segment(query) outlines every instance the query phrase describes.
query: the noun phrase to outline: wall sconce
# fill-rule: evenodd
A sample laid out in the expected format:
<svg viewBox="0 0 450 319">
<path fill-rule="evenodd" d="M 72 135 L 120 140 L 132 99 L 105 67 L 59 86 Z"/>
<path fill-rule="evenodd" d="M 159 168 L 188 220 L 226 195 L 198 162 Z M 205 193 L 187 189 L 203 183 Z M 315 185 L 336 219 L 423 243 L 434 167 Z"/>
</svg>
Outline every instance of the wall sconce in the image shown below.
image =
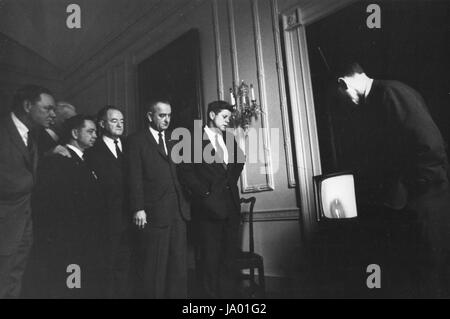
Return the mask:
<svg viewBox="0 0 450 319">
<path fill-rule="evenodd" d="M 240 127 L 247 131 L 250 125 L 253 118 L 258 119 L 258 117 L 261 112 L 261 107 L 256 103 L 256 99 L 253 85 L 248 86 L 243 80 L 240 85 L 236 86 L 233 82 L 233 88 L 230 88 L 230 100 L 234 110 L 231 120 L 232 124 L 235 128 Z"/>
</svg>

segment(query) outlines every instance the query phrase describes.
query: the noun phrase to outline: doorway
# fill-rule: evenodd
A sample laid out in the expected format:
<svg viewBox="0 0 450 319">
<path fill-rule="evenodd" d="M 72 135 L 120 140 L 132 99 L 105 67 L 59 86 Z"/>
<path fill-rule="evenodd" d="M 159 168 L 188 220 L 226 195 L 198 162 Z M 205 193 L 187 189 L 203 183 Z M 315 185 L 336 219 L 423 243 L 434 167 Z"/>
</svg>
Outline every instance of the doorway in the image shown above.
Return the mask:
<svg viewBox="0 0 450 319">
<path fill-rule="evenodd" d="M 322 175 L 348 170 L 357 171 L 363 158 L 359 151 L 376 132 L 376 121 L 373 116 L 366 118 L 358 109 L 345 104 L 336 94 L 337 81 L 333 71 L 344 61 L 350 59 L 358 61 L 370 78 L 401 81 L 418 91 L 424 98 L 431 114 L 447 142 L 449 141 L 450 112 L 448 107 L 450 83 L 445 70 L 449 70 L 449 33 L 450 3 L 441 1 L 391 1 L 384 0 L 375 2 L 380 7 L 381 28 L 369 28 L 367 24 L 367 7 L 373 1 L 359 1 L 323 18 L 307 25 L 305 29 L 320 156 Z M 356 221 L 321 222 L 319 235 L 317 239 L 320 258 L 315 266 L 319 286 L 340 296 L 359 296 L 370 297 L 403 296 L 412 297 L 421 295 L 422 285 L 405 285 L 409 275 L 392 281 L 376 293 L 365 286 L 365 268 L 373 262 L 382 266 L 388 278 L 399 271 L 392 266 L 392 256 L 386 257 L 385 252 L 389 250 L 390 237 L 400 233 L 405 237 L 420 232 L 412 214 L 394 219 L 378 207 L 365 207 L 365 201 L 361 201 Z M 362 199 L 363 179 L 357 176 L 357 196 Z M 407 247 L 416 247 L 417 243 L 412 236 L 408 245 L 403 245 L 402 254 L 408 254 Z M 327 267 L 331 264 L 335 266 L 332 274 Z M 417 247 L 416 254 L 422 253 Z M 403 291 L 404 286 L 411 289 Z M 405 272 L 412 271 L 410 266 Z M 395 222 L 402 226 L 395 227 Z M 379 152 L 387 151 L 380 148 Z M 385 229 L 385 233 L 378 230 Z"/>
<path fill-rule="evenodd" d="M 198 30 L 192 29 L 181 36 L 165 47 L 146 59 L 138 65 L 138 81 L 139 109 L 137 123 L 138 129 L 142 128 L 146 122 L 145 118 L 147 103 L 151 100 L 157 98 L 167 99 L 171 102 L 172 110 L 172 116 L 170 129 L 182 127 L 187 128 L 192 127 L 194 119 L 202 119 L 202 96 L 201 81 L 200 58 L 200 43 Z"/>
<path fill-rule="evenodd" d="M 370 251 L 365 244 L 369 240 L 363 228 L 354 223 L 337 223 L 326 225 L 317 222 L 312 176 L 347 170 L 353 166 L 356 137 L 353 128 L 359 121 L 349 121 L 348 109 L 336 99 L 332 84 L 336 82 L 332 74 L 332 68 L 342 59 L 348 56 L 357 57 L 369 76 L 378 79 L 399 80 L 416 89 L 424 98 L 433 117 L 445 139 L 449 142 L 450 114 L 450 83 L 447 77 L 449 49 L 449 3 L 442 1 L 376 1 L 381 9 L 381 29 L 368 29 L 366 22 L 368 15 L 366 8 L 375 1 L 324 0 L 310 5 L 302 4 L 295 8 L 286 10 L 282 15 L 287 78 L 292 117 L 302 214 L 302 232 L 308 236 L 307 246 L 317 254 L 308 260 L 317 260 L 311 264 L 311 288 L 317 296 L 342 297 L 349 296 L 381 296 L 366 290 L 366 267 Z M 369 294 L 361 295 L 361 291 Z"/>
<path fill-rule="evenodd" d="M 365 12 L 369 2 L 361 1 L 351 5 L 306 27 L 306 32 L 315 110 L 320 149 L 322 170 L 324 174 L 352 168 L 354 155 L 358 122 L 352 122 L 347 110 L 333 95 L 332 84 L 336 81 L 333 77 L 333 68 L 345 58 L 352 57 L 359 61 L 369 76 L 376 79 L 395 80 L 403 82 L 417 90 L 424 98 L 432 116 L 440 129 L 446 141 L 450 141 L 450 81 L 445 70 L 450 70 L 448 57 L 450 53 L 449 38 L 450 5 L 449 1 L 384 1 L 376 1 L 380 8 L 381 18 L 381 28 L 369 29 L 366 22 L 369 13 Z"/>
</svg>

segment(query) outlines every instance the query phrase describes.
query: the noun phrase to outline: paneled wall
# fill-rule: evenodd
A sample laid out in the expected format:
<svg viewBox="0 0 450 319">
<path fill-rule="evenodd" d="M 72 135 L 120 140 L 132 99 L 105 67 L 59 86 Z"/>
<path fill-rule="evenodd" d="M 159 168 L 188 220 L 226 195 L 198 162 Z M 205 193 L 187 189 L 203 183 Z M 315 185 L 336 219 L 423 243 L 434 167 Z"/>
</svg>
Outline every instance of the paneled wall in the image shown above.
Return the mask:
<svg viewBox="0 0 450 319">
<path fill-rule="evenodd" d="M 24 47 L 15 41 L 0 33 L 0 115 L 5 114 L 9 109 L 13 95 L 16 89 L 25 84 L 35 84 L 47 87 L 58 97 L 62 89 L 61 82 L 61 72 L 50 63 L 32 51 Z"/>
<path fill-rule="evenodd" d="M 229 100 L 228 88 L 242 80 L 253 84 L 264 114 L 251 126 L 265 129 L 259 138 L 262 149 L 259 163 L 247 164 L 241 179 L 242 196 L 256 196 L 255 249 L 265 257 L 267 276 L 292 277 L 298 270 L 301 239 L 299 201 L 296 194 L 293 153 L 291 139 L 279 33 L 278 0 L 186 0 L 182 1 L 163 1 L 149 11 L 145 18 L 136 21 L 124 32 L 119 34 L 107 43 L 92 57 L 67 73 L 63 82 L 64 98 L 73 103 L 84 112 L 93 113 L 106 103 L 118 105 L 125 109 L 129 131 L 133 132 L 138 117 L 136 104 L 137 88 L 137 65 L 142 61 L 191 28 L 197 28 L 200 34 L 203 99 L 207 103 L 218 98 Z"/>
</svg>

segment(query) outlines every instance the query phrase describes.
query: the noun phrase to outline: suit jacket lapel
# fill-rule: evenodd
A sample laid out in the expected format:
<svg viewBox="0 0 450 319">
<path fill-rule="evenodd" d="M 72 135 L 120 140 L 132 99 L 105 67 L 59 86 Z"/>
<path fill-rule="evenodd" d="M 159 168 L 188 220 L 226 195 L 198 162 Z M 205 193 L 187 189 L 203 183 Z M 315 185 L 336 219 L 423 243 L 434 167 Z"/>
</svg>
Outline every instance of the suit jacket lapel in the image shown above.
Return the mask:
<svg viewBox="0 0 450 319">
<path fill-rule="evenodd" d="M 30 154 L 30 161 L 32 166 L 33 172 L 33 173 L 37 171 L 39 157 L 38 152 L 38 145 L 35 137 L 31 137 L 33 138 L 29 139 L 29 143 L 32 143 L 31 148 L 31 152 L 27 152 Z"/>
<path fill-rule="evenodd" d="M 68 150 L 70 153 L 72 157 L 72 158 L 76 165 L 84 165 L 84 161 L 79 157 L 77 153 L 75 153 L 72 149 L 68 148 Z"/>
<path fill-rule="evenodd" d="M 92 179 L 93 180 L 97 180 L 97 177 L 94 171 L 89 168 L 86 162 L 78 156 L 79 155 L 72 150 L 73 149 L 68 149 L 71 154 L 72 158 L 72 161 L 74 161 L 75 165 L 80 167 L 87 171 Z"/>
<path fill-rule="evenodd" d="M 147 127 L 146 131 L 146 135 L 148 140 L 152 147 L 154 147 L 162 157 L 166 160 L 168 160 L 168 156 L 158 147 L 158 143 L 157 143 L 149 129 Z M 169 149 L 167 141 L 166 140 L 166 146 L 169 153 Z M 165 134 L 164 135 L 165 137 Z"/>
<path fill-rule="evenodd" d="M 237 143 L 234 135 L 230 133 L 226 133 L 225 135 L 224 133 L 224 141 L 227 149 L 228 155 L 228 160 L 227 169 L 230 170 L 237 163 L 238 155 L 238 145 Z M 228 140 L 231 139 L 232 143 Z"/>
<path fill-rule="evenodd" d="M 213 156 L 215 156 L 216 152 L 214 148 L 211 140 L 210 140 L 208 135 L 206 135 L 207 137 L 207 139 L 203 139 L 202 142 L 203 140 L 202 156 L 204 155 L 204 151 L 206 147 L 210 144 L 211 144 L 212 151 L 211 154 Z M 214 162 L 212 163 L 218 165 L 218 166 L 226 171 L 227 170 L 227 166 L 225 163 L 221 163 Z M 204 129 L 203 132 L 205 132 Z"/>
<path fill-rule="evenodd" d="M 103 154 L 104 160 L 110 163 L 108 167 L 112 167 L 112 169 L 116 168 L 118 172 L 116 172 L 112 174 L 112 178 L 117 181 L 118 184 L 122 183 L 121 179 L 123 166 L 123 161 L 115 157 L 114 155 L 103 140 L 104 139 L 101 139 L 99 147 L 99 151 Z M 121 139 L 122 144 L 122 148 L 124 144 L 122 140 Z"/>
<path fill-rule="evenodd" d="M 30 153 L 21 136 L 20 135 L 18 130 L 11 118 L 9 116 L 7 123 L 7 127 L 13 142 L 23 155 L 28 168 L 33 172 L 33 167 L 34 169 L 35 164 Z M 36 148 L 34 144 L 33 146 L 34 150 Z M 37 160 L 37 156 L 33 156 L 36 157 Z"/>
<path fill-rule="evenodd" d="M 169 138 L 168 140 L 167 136 L 171 136 L 170 135 L 167 131 L 165 135 L 166 139 L 166 142 L 167 152 L 169 156 L 170 157 L 172 149 L 174 145 L 177 141 L 174 141 Z"/>
<path fill-rule="evenodd" d="M 101 139 L 99 147 L 101 152 L 103 153 L 106 159 L 113 163 L 117 166 L 120 167 L 120 160 L 117 158 L 115 156 L 111 151 L 104 141 Z M 121 140 L 122 144 L 123 146 L 123 142 Z"/>
</svg>

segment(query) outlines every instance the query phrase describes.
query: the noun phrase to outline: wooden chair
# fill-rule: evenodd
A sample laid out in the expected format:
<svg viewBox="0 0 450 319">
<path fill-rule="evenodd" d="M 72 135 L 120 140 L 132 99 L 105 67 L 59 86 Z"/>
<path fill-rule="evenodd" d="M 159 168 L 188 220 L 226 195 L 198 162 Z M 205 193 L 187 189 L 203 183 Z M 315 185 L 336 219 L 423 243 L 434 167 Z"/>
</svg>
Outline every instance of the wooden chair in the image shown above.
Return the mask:
<svg viewBox="0 0 450 319">
<path fill-rule="evenodd" d="M 264 265 L 262 256 L 254 252 L 254 244 L 253 221 L 253 211 L 256 200 L 255 196 L 248 198 L 241 198 L 240 203 L 250 203 L 250 209 L 248 214 L 249 236 L 249 251 L 241 251 L 237 257 L 229 262 L 229 266 L 232 270 L 242 272 L 242 270 L 249 270 L 249 275 L 242 274 L 244 278 L 249 279 L 250 283 L 249 290 L 245 295 L 247 295 L 251 298 L 265 298 L 265 288 Z M 255 280 L 255 268 L 258 272 L 258 284 Z"/>
</svg>

